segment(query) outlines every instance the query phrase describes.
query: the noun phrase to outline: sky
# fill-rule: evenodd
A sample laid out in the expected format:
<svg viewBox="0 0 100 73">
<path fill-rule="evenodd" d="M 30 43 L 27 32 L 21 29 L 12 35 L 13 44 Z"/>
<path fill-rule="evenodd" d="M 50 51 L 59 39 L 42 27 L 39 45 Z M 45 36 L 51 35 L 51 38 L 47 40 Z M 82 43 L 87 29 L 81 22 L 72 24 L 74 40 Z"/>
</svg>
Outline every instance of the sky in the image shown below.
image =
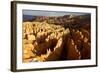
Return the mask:
<svg viewBox="0 0 100 73">
<path fill-rule="evenodd" d="M 83 15 L 88 13 L 78 13 L 66 12 L 62 12 L 58 11 L 60 12 L 54 11 L 45 11 L 33 10 L 23 10 L 23 15 L 27 15 L 38 16 L 57 16 L 70 15 Z"/>
</svg>

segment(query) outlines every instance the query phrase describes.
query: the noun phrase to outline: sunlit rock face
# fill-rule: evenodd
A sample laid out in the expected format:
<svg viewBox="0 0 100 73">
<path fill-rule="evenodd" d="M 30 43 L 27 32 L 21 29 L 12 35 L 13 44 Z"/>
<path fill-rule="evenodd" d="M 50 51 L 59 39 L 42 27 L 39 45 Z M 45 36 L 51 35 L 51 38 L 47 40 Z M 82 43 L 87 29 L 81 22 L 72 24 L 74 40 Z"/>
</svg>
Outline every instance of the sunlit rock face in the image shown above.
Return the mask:
<svg viewBox="0 0 100 73">
<path fill-rule="evenodd" d="M 24 63 L 31 62 L 37 62 L 54 61 L 69 60 L 73 60 L 90 59 L 91 57 L 91 41 L 90 34 L 91 36 L 90 27 L 90 19 L 88 15 L 76 16 L 70 15 L 66 15 L 64 16 L 56 17 L 38 16 L 33 20 L 31 18 L 31 21 L 24 21 L 23 24 L 23 39 L 23 61 Z"/>
</svg>

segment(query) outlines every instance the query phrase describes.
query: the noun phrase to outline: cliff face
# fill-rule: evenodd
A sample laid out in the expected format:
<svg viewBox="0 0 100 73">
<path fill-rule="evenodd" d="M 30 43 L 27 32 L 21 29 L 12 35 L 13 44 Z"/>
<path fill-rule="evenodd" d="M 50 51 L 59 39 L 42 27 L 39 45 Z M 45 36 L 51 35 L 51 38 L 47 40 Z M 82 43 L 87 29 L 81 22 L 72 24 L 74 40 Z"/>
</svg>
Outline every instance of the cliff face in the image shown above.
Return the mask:
<svg viewBox="0 0 100 73">
<path fill-rule="evenodd" d="M 55 17 L 54 17 L 40 16 L 36 17 L 35 21 L 37 21 L 41 22 L 45 21 L 50 24 L 63 25 L 66 27 L 70 27 L 68 26 L 73 24 L 74 27 L 77 23 L 79 27 L 80 26 L 87 24 L 90 24 L 91 20 L 91 15 L 89 14 L 85 15 L 79 15 L 81 16 L 77 15 L 79 16 L 71 15 L 67 15 Z"/>
<path fill-rule="evenodd" d="M 47 61 L 70 60 L 91 59 L 91 49 L 90 44 L 91 46 L 90 29 L 90 16 L 86 15 L 79 16 L 65 15 L 67 16 L 55 17 L 47 17 L 43 16 L 35 17 L 37 18 L 33 21 L 29 22 L 23 22 L 23 62 L 27 62 L 42 61 Z"/>
</svg>

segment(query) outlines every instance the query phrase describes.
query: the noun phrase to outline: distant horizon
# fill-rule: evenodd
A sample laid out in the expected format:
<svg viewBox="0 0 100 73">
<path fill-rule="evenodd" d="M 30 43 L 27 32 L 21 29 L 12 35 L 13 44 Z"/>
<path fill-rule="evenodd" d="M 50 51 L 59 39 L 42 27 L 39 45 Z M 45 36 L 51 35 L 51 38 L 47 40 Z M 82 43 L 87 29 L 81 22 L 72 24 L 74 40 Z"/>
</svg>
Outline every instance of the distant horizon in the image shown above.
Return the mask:
<svg viewBox="0 0 100 73">
<path fill-rule="evenodd" d="M 58 16 L 71 15 L 76 15 L 74 16 L 83 15 L 89 14 L 91 13 L 86 13 L 74 12 L 67 12 L 55 11 L 45 11 L 33 10 L 23 10 L 23 15 L 38 16 Z"/>
</svg>

